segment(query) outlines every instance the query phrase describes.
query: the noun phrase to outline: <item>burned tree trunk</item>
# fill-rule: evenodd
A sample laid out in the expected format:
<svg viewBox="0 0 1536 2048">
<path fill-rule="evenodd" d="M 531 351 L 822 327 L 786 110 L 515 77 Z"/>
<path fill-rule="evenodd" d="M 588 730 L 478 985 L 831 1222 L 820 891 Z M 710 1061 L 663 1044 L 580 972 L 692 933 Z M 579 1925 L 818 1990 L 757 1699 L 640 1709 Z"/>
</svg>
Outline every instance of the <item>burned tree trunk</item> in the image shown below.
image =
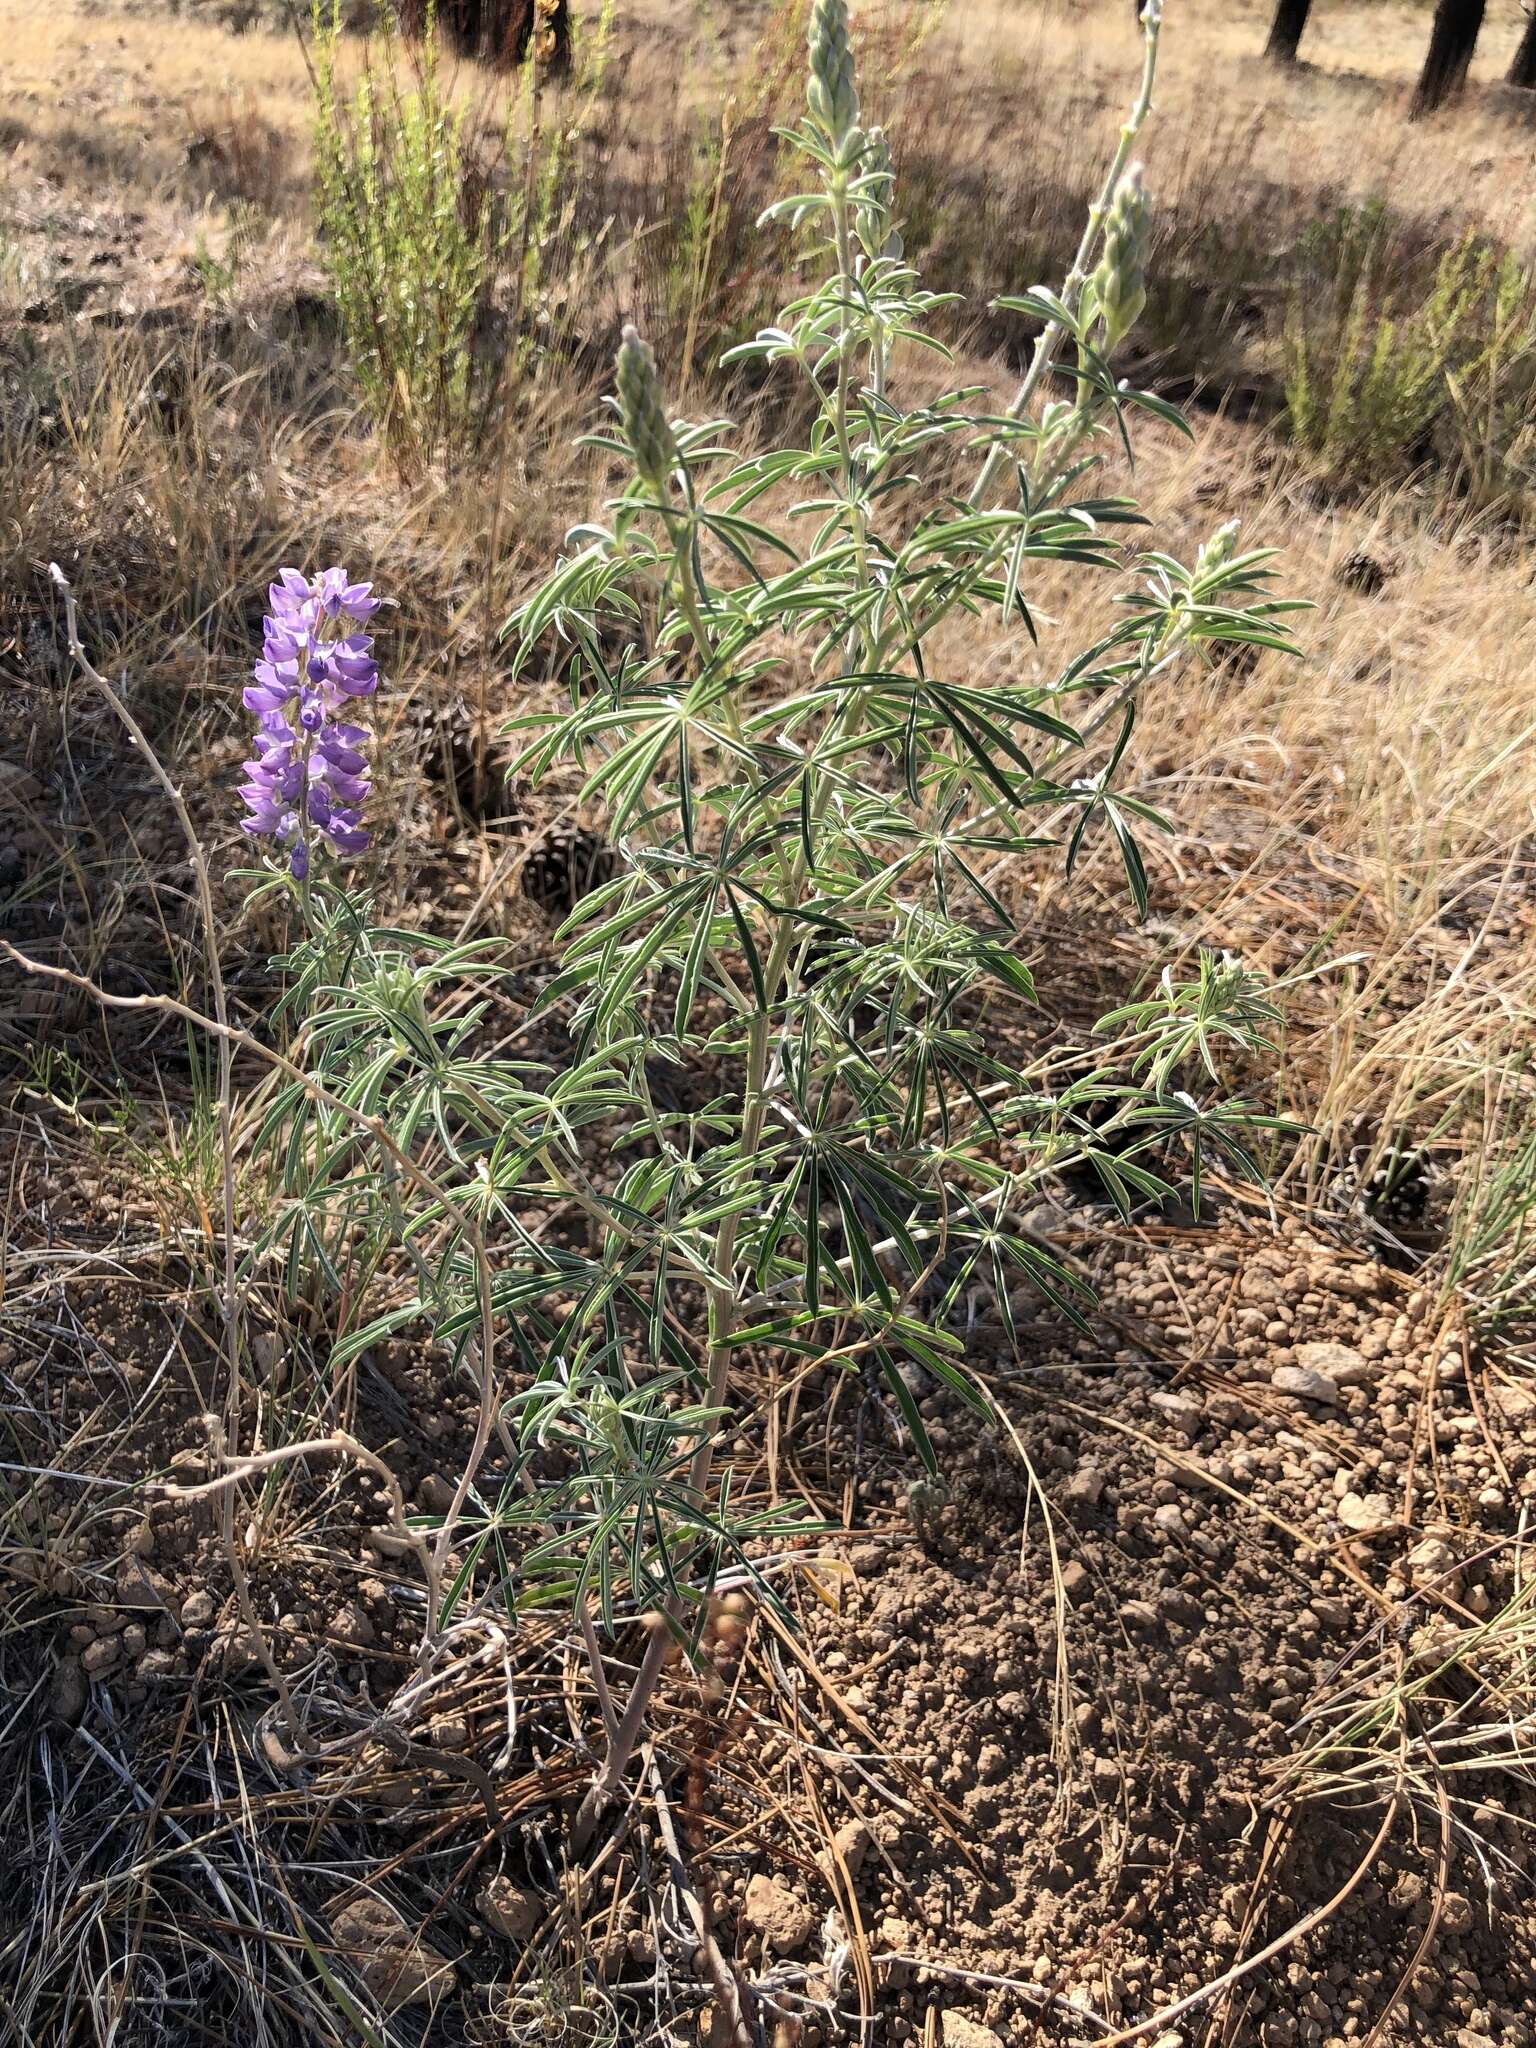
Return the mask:
<svg viewBox="0 0 1536 2048">
<path fill-rule="evenodd" d="M 1289 63 L 1296 61 L 1299 45 L 1307 24 L 1312 0 L 1279 0 L 1264 54 L 1272 60 Z"/>
<path fill-rule="evenodd" d="M 1438 0 L 1427 54 L 1410 112 L 1415 118 L 1440 106 L 1464 86 L 1484 16 L 1487 0 Z"/>
<path fill-rule="evenodd" d="M 1533 5 L 1519 45 L 1507 75 L 1507 83 L 1513 86 L 1528 89 L 1536 89 L 1536 5 Z"/>
<path fill-rule="evenodd" d="M 544 77 L 560 76 L 569 68 L 571 26 L 569 0 L 438 0 L 435 9 L 429 8 L 428 0 L 397 0 L 401 31 L 410 36 L 424 33 L 430 12 L 445 40 L 456 54 L 500 68 L 511 68 L 524 62 L 532 52 Z"/>
</svg>

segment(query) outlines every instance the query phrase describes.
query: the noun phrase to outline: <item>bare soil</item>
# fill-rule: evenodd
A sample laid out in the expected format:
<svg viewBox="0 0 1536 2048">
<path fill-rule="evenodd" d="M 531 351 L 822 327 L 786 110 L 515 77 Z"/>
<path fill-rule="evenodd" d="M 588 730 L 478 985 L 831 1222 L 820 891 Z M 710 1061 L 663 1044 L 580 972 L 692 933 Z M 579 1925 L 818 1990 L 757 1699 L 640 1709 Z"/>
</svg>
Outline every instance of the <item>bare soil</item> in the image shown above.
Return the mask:
<svg viewBox="0 0 1536 2048">
<path fill-rule="evenodd" d="M 759 1607 L 707 1637 L 699 1671 L 677 1666 L 655 1722 L 658 1782 L 669 1790 L 681 1849 L 750 2022 L 781 2041 L 1090 2041 L 1161 2014 L 1274 1944 L 1273 1957 L 1147 2035 L 1163 2041 L 1327 2045 L 1365 2038 L 1399 1992 L 1382 2038 L 1521 2048 L 1533 2038 L 1536 1935 L 1527 1882 L 1535 1804 L 1517 1773 L 1457 1767 L 1446 1724 L 1487 1736 L 1499 1713 L 1453 1652 L 1514 1590 L 1507 1544 L 1536 1469 L 1536 1397 L 1466 1356 L 1433 1299 L 1382 1262 L 1231 1206 L 1217 1225 L 1125 1228 L 1066 1212 L 1040 1221 L 1081 1246 L 1102 1298 L 1085 1334 L 1021 1299 L 1014 1347 L 984 1299 L 969 1305 L 969 1354 L 1007 1420 L 990 1428 L 941 1388 L 915 1384 L 946 1481 L 924 1478 L 875 1383 L 815 1372 L 767 1399 L 772 1424 L 736 1445 L 743 1478 L 817 1502 L 848 1535 L 814 1545 L 776 1576 L 797 1627 Z M 204 1289 L 97 1275 L 124 1249 L 110 1178 L 83 1187 L 13 1127 L 12 1282 L 0 1358 L 22 1434 L 58 1446 L 27 1500 L 22 1685 L 29 1771 L 86 1772 L 104 1747 L 162 1752 L 168 1722 L 222 1725 L 252 1836 L 284 1871 L 293 1920 L 354 1964 L 373 1991 L 391 1955 L 401 2040 L 479 2039 L 528 1975 L 527 1916 L 562 1955 L 574 1945 L 621 2031 L 639 2040 L 664 1984 L 675 2025 L 729 2041 L 724 1998 L 668 1918 L 667 1845 L 644 1807 L 624 1817 L 583 1877 L 561 1870 L 562 1815 L 598 1732 L 574 1647 L 545 1622 L 483 1635 L 435 1698 L 413 1671 L 421 1593 L 384 1532 L 385 1498 L 368 1478 L 316 1463 L 269 1513 L 249 1567 L 254 1607 L 302 1711 L 310 1755 L 286 1732 L 231 1589 L 211 1503 L 164 1497 L 207 1473 L 218 1341 Z M 467 1435 L 470 1393 L 406 1338 L 358 1362 L 359 1433 L 392 1461 L 415 1511 L 440 1512 Z M 177 1847 L 200 1804 L 172 1768 L 164 1808 L 135 1822 L 178 1870 L 186 1910 L 219 1917 L 208 1876 Z M 1380 1735 L 1344 1734 L 1337 1785 L 1308 1745 L 1348 1725 L 1329 1702 L 1382 1698 L 1394 1672 L 1422 1682 Z M 392 1899 L 408 1946 L 347 1948 L 347 1904 Z M 255 1340 L 258 1402 L 300 1402 L 306 1362 Z M 11 1869 L 25 1873 L 39 1846 L 12 1805 Z M 111 1847 L 74 1839 L 68 1810 L 61 1833 L 78 1875 Z M 1415 1739 L 1433 1722 L 1449 1767 L 1426 1765 Z M 288 1837 L 300 1818 L 324 1852 L 308 1859 Z"/>
</svg>

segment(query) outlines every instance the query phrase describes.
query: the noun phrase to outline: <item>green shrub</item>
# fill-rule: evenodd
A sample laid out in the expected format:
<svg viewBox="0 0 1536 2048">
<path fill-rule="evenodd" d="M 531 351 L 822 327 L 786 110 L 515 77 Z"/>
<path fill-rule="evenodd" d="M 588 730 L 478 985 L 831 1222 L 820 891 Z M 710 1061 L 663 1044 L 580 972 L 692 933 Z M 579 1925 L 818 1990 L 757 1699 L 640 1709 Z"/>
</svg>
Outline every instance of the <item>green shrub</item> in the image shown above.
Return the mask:
<svg viewBox="0 0 1536 2048">
<path fill-rule="evenodd" d="M 471 384 L 471 336 L 478 306 L 498 254 L 487 194 L 474 192 L 469 178 L 463 115 L 448 102 L 440 78 L 435 34 L 429 29 L 414 53 L 414 83 L 402 84 L 397 63 L 387 63 L 381 80 L 370 68 L 349 98 L 338 88 L 339 13 L 314 18 L 315 147 L 322 254 L 334 289 L 351 361 L 368 409 L 399 457 L 414 464 L 466 427 Z M 386 36 L 386 57 L 399 55 L 394 39 Z"/>
<path fill-rule="evenodd" d="M 547 92 L 534 58 L 513 78 L 503 104 L 470 120 L 446 93 L 434 27 L 407 49 L 382 21 L 382 57 L 348 97 L 338 88 L 339 18 L 315 16 L 314 80 L 318 205 L 323 253 L 364 403 L 402 468 L 411 472 L 448 445 L 464 456 L 480 443 L 491 409 L 518 391 L 546 361 L 566 353 L 576 318 L 590 302 L 590 260 L 603 235 L 581 225 L 575 166 L 582 133 L 600 98 L 611 51 L 613 0 L 607 0 L 575 44 L 575 64 L 558 95 Z"/>
<path fill-rule="evenodd" d="M 1284 337 L 1288 430 L 1324 473 L 1343 484 L 1369 485 L 1393 481 L 1436 462 L 1482 503 L 1507 500 L 1528 486 L 1531 449 L 1530 404 L 1536 385 L 1536 296 L 1530 273 L 1512 256 L 1470 232 L 1436 256 L 1414 246 L 1381 203 L 1341 209 L 1304 239 Z"/>
<path fill-rule="evenodd" d="M 1528 1344 L 1536 1331 L 1536 1091 L 1529 1061 L 1516 1050 L 1486 1079 L 1449 1224 L 1444 1292 L 1446 1301 L 1459 1295 L 1471 1328 L 1484 1340 L 1516 1338 Z"/>
<path fill-rule="evenodd" d="M 1480 347 L 1468 360 L 1448 368 L 1445 378 L 1447 405 L 1438 425 L 1445 455 L 1459 485 L 1475 505 L 1502 512 L 1527 511 L 1536 500 L 1536 272 L 1506 251 L 1493 267 L 1480 326 Z"/>
</svg>

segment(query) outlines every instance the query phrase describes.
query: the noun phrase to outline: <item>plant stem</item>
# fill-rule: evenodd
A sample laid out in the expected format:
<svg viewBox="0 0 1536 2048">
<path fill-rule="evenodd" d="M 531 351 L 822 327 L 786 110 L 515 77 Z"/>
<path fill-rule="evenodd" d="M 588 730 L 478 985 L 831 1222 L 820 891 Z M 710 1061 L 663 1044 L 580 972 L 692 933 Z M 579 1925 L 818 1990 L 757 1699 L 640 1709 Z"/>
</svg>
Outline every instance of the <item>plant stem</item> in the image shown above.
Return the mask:
<svg viewBox="0 0 1536 2048">
<path fill-rule="evenodd" d="M 1118 145 L 1098 198 L 1090 208 L 1084 232 L 1063 288 L 1062 300 L 1070 312 L 1088 277 L 1088 266 L 1103 222 L 1129 159 L 1131 149 L 1150 111 L 1162 17 L 1162 0 L 1148 0 L 1141 17 L 1144 37 L 1143 70 L 1139 94 L 1121 131 Z M 1021 418 L 1053 363 L 1067 330 L 1060 321 L 1051 321 L 1041 332 L 1024 378 L 1007 413 L 1010 418 Z M 1004 452 L 1002 443 L 992 444 L 967 500 L 973 506 L 978 505 Z"/>
</svg>

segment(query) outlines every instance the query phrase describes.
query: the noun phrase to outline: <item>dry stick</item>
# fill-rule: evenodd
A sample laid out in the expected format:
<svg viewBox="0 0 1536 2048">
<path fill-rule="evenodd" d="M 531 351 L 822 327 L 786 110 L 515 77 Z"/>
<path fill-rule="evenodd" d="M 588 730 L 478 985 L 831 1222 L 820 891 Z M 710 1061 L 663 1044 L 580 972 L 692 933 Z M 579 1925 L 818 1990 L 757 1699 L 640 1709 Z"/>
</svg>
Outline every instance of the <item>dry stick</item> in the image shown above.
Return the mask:
<svg viewBox="0 0 1536 2048">
<path fill-rule="evenodd" d="M 674 1826 L 661 1774 L 652 1750 L 647 1759 L 657 1817 L 669 1859 L 673 1884 L 687 1907 L 712 1984 L 732 2033 L 731 2048 L 750 2048 L 752 2037 L 742 2010 L 740 1981 L 726 1961 L 714 1937 L 696 1889 L 688 1882 L 688 1870 Z"/>
<path fill-rule="evenodd" d="M 195 876 L 206 966 L 218 1027 L 218 1115 L 222 1194 L 223 1250 L 222 1321 L 227 1380 L 221 1444 L 238 1444 L 241 1422 L 241 1371 L 235 1247 L 235 1208 L 232 1123 L 232 1080 L 227 997 L 220 959 L 211 881 L 203 848 L 184 799 L 125 700 L 90 661 L 80 637 L 77 604 L 72 586 L 57 563 L 50 563 L 50 576 L 64 599 L 68 649 L 81 674 L 101 693 L 169 800 L 184 836 Z M 234 1527 L 234 1496 L 232 1492 L 221 1503 L 219 1528 L 241 1618 L 277 1693 L 288 1731 L 297 1739 L 299 1722 L 292 1698 L 256 1612 Z"/>
<path fill-rule="evenodd" d="M 1403 1715 L 1423 1743 L 1433 1772 L 1440 1827 L 1435 1890 L 1431 1910 L 1415 1952 L 1374 2024 L 1363 2048 L 1378 2048 L 1392 2015 L 1415 1981 L 1420 1965 L 1433 1947 L 1445 1906 L 1453 1832 L 1449 1795 L 1443 1773 L 1439 1770 L 1432 1744 L 1408 1697 L 1403 1697 Z M 1398 1684 L 1403 1682 L 1403 1654 L 1397 1646 Z"/>
<path fill-rule="evenodd" d="M 325 1436 L 235 1459 L 219 1476 L 193 1486 L 166 1486 L 166 1496 L 173 1500 L 191 1500 L 229 1492 L 249 1477 L 306 1456 L 325 1454 L 352 1457 L 381 1477 L 390 1495 L 393 1522 L 396 1535 L 417 1554 L 431 1589 L 440 1585 L 440 1572 L 424 1537 L 409 1527 L 405 1514 L 403 1495 L 396 1475 L 383 1459 L 342 1429 Z"/>
</svg>

